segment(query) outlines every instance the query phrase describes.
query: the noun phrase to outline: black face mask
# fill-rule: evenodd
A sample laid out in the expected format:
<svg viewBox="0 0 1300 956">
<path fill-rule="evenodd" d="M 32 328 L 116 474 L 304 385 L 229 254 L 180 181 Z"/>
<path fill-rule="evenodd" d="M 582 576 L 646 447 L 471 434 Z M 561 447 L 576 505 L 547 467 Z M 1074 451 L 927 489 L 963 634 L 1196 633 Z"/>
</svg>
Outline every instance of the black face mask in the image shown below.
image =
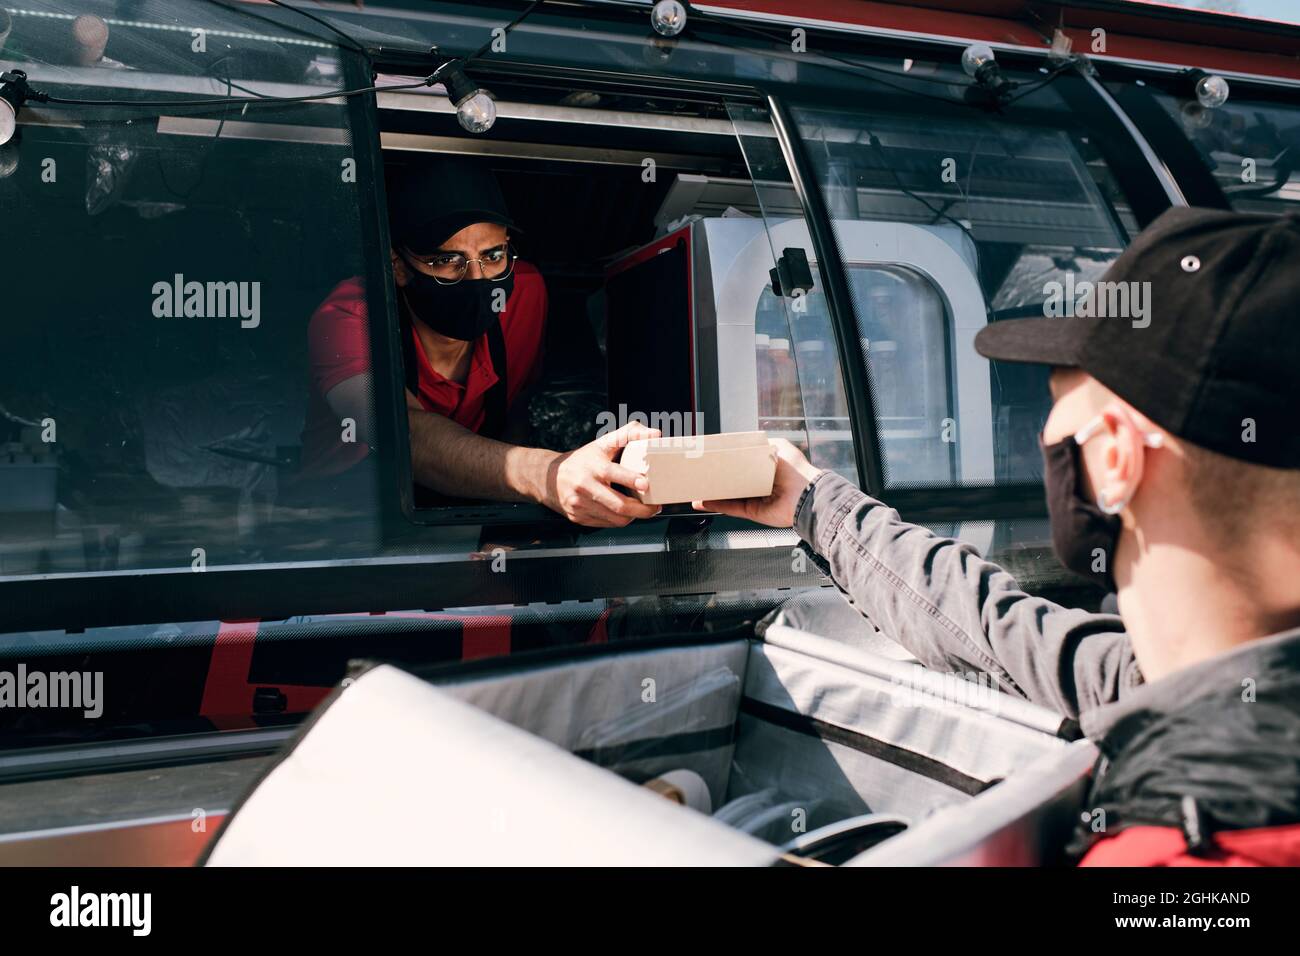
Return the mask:
<svg viewBox="0 0 1300 956">
<path fill-rule="evenodd" d="M 1083 480 L 1079 446 L 1072 436 L 1050 445 L 1040 444 L 1045 463 L 1044 477 L 1054 553 L 1066 568 L 1103 586 L 1109 591 L 1116 591 L 1112 568 L 1122 523 L 1119 516 L 1105 513 L 1094 503 L 1085 498 L 1082 490 Z"/>
<path fill-rule="evenodd" d="M 500 310 L 493 308 L 495 302 L 503 307 L 513 291 L 513 273 L 502 280 L 464 280 L 451 285 L 441 284 L 431 277 L 412 268 L 408 270 L 409 278 L 402 290 L 408 305 L 414 314 L 437 332 L 450 338 L 468 341 L 477 340 L 500 316 Z"/>
</svg>

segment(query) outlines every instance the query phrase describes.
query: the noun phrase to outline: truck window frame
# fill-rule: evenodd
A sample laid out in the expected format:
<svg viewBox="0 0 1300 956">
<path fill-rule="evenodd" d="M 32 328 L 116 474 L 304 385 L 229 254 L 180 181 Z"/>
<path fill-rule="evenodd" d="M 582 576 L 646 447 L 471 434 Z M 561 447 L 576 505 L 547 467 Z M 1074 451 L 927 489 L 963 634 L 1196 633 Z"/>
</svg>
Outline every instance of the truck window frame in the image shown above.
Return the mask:
<svg viewBox="0 0 1300 956">
<path fill-rule="evenodd" d="M 825 586 L 825 581 L 791 574 L 789 550 L 784 544 L 750 549 L 673 548 L 671 537 L 656 551 L 541 549 L 519 563 L 508 584 L 469 555 L 430 555 L 426 548 L 384 557 L 382 546 L 421 544 L 430 526 L 412 521 L 409 445 L 404 426 L 396 304 L 386 255 L 387 215 L 381 185 L 373 215 L 364 216 L 365 237 L 375 248 L 366 259 L 367 301 L 374 317 L 370 331 L 376 377 L 376 427 L 379 440 L 381 551 L 370 560 L 333 559 L 209 569 L 205 574 L 154 569 L 0 581 L 0 599 L 16 611 L 9 630 L 74 629 L 112 624 L 252 617 L 271 619 L 301 614 L 419 606 L 444 607 L 584 599 L 600 594 L 696 594 L 747 588 Z M 717 72 L 701 79 L 630 73 L 610 67 L 596 69 L 504 61 L 490 64 L 494 74 L 600 83 L 635 91 L 652 82 L 657 90 L 757 102 L 778 118 L 794 90 L 777 81 L 770 85 L 729 82 Z M 790 164 L 828 286 L 839 285 L 839 304 L 829 310 L 840 348 L 854 428 L 875 429 L 876 419 L 865 395 L 866 365 L 858 350 L 843 348 L 857 330 L 844 273 L 805 158 Z M 1040 517 L 1043 511 L 1040 485 L 890 492 L 890 502 L 912 521 Z M 358 168 L 377 183 L 382 161 L 376 96 L 356 96 L 350 107 Z M 1106 114 L 1121 136 L 1113 146 L 1126 156 L 1129 173 L 1149 184 L 1155 176 L 1108 106 L 1091 90 L 1080 92 L 1080 102 Z M 889 40 L 873 37 L 856 39 L 854 50 L 954 58 L 959 44 Z M 428 65 L 427 56 L 390 56 L 389 50 L 370 47 L 371 69 L 401 72 Z M 879 449 L 854 438 L 862 476 L 879 472 Z M 798 157 L 805 145 L 777 124 L 781 145 Z M 519 523 L 519 506 L 501 505 L 502 523 Z M 345 56 L 350 83 L 364 68 Z M 546 513 L 540 517 L 565 525 L 564 519 Z M 1025 57 L 1024 62 L 1038 65 L 1042 57 Z M 431 595 L 431 575 L 439 585 Z"/>
<path fill-rule="evenodd" d="M 808 151 L 790 106 L 802 105 L 855 107 L 852 99 L 841 92 L 828 94 L 819 89 L 815 105 L 801 91 L 772 93 L 768 101 L 788 150 L 788 162 L 805 204 L 813 241 L 827 286 L 828 307 L 840 345 L 839 354 L 858 451 L 862 490 L 873 497 L 883 496 L 910 521 L 922 522 L 1040 518 L 1047 516 L 1041 483 L 1015 483 L 927 488 L 884 488 L 883 459 L 866 358 L 856 346 L 857 324 L 846 266 L 839 254 L 831 222 Z M 1162 174 L 1129 124 L 1128 117 L 1102 94 L 1091 78 L 1067 71 L 1054 84 L 1093 136 L 1120 188 L 1131 201 L 1140 226 L 1144 226 L 1170 205 Z M 1040 60 L 1008 56 L 1005 65 L 1026 68 L 1040 65 Z M 1016 107 L 1014 103 L 1004 115 L 1014 121 Z"/>
<path fill-rule="evenodd" d="M 383 526 L 385 540 L 409 540 L 414 529 L 434 529 L 478 525 L 486 527 L 524 526 L 544 532 L 585 530 L 547 507 L 531 502 L 471 501 L 421 508 L 415 506 L 413 465 L 410 452 L 408 409 L 402 396 L 400 331 L 391 260 L 381 255 L 366 278 L 383 286 L 380 297 L 368 290 L 368 302 L 371 308 L 382 304 L 381 310 L 370 314 L 384 316 L 382 335 L 378 335 L 371 322 L 372 347 L 379 345 L 390 358 L 395 347 L 395 366 L 388 368 L 389 378 L 383 386 L 376 374 L 376 417 L 389 419 L 380 435 L 388 443 L 386 484 L 399 483 L 400 524 L 390 518 Z M 627 85 L 627 75 L 593 77 L 589 72 L 552 67 L 490 64 L 474 73 L 481 84 L 490 87 L 494 78 L 499 81 L 546 80 L 579 89 L 595 86 L 605 89 Z M 739 101 L 763 106 L 768 96 L 762 89 L 701 81 L 684 84 L 665 82 L 656 76 L 650 83 L 655 93 L 667 98 L 684 94 L 724 101 Z M 380 236 L 387 236 L 387 196 L 383 177 L 384 151 L 381 140 L 381 107 L 373 94 L 368 99 L 366 142 L 367 166 L 372 171 L 377 206 L 380 212 Z M 707 517 L 684 506 L 668 507 L 658 515 L 632 523 L 631 528 L 686 517 Z M 376 72 L 411 73 L 410 65 L 402 62 L 377 60 Z M 383 409 L 393 415 L 381 415 L 379 389 L 384 388 Z M 638 84 L 636 91 L 644 96 L 647 86 Z"/>
</svg>

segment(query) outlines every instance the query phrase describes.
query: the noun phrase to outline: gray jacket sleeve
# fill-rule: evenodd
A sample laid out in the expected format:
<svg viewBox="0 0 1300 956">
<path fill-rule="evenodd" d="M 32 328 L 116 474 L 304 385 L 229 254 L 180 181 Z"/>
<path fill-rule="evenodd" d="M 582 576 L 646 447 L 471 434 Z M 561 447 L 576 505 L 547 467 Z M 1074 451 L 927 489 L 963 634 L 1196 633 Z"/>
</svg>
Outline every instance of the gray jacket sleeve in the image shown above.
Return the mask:
<svg viewBox="0 0 1300 956">
<path fill-rule="evenodd" d="M 1143 681 L 1119 616 L 1067 608 L 1023 592 L 1009 572 L 983 558 L 968 544 L 937 536 L 925 528 L 902 521 L 896 511 L 865 494 L 834 472 L 825 472 L 807 487 L 796 509 L 795 528 L 835 583 L 880 630 L 906 647 L 927 666 L 946 672 L 985 671 L 1006 690 L 1076 720 L 1083 711 L 1118 699 L 1121 689 Z"/>
</svg>

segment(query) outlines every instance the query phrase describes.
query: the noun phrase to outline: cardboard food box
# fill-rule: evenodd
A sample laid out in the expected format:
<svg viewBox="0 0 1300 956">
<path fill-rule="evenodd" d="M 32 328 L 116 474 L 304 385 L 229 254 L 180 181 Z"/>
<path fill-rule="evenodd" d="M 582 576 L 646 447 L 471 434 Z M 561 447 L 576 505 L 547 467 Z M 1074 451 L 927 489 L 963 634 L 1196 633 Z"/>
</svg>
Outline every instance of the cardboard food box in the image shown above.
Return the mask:
<svg viewBox="0 0 1300 956">
<path fill-rule="evenodd" d="M 650 489 L 638 495 L 644 503 L 658 505 L 697 501 L 768 496 L 771 492 L 776 468 L 776 454 L 763 431 L 757 431 L 639 440 L 629 442 L 622 452 L 621 463 L 637 471 L 645 464 Z"/>
</svg>

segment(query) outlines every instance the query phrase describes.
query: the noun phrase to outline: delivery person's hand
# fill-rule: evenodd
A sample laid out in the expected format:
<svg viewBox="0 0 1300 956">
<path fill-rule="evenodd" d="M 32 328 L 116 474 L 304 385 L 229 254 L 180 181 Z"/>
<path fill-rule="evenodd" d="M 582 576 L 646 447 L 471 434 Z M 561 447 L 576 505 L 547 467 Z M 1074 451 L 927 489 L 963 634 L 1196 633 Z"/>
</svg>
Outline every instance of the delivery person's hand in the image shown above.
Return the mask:
<svg viewBox="0 0 1300 956">
<path fill-rule="evenodd" d="M 645 476 L 613 461 L 629 441 L 660 437 L 661 432 L 633 421 L 569 453 L 558 456 L 550 466 L 546 505 L 575 523 L 595 527 L 623 527 L 635 519 L 652 517 L 661 511 L 659 506 L 642 504 L 638 499 L 619 493 L 610 486 L 616 483 L 639 492 L 649 489 Z"/>
<path fill-rule="evenodd" d="M 785 439 L 771 439 L 777 453 L 777 464 L 772 492 L 768 497 L 714 501 L 692 502 L 696 510 L 717 512 L 750 520 L 778 528 L 793 527 L 796 506 L 805 487 L 823 471 L 813 466 L 797 447 Z"/>
</svg>

